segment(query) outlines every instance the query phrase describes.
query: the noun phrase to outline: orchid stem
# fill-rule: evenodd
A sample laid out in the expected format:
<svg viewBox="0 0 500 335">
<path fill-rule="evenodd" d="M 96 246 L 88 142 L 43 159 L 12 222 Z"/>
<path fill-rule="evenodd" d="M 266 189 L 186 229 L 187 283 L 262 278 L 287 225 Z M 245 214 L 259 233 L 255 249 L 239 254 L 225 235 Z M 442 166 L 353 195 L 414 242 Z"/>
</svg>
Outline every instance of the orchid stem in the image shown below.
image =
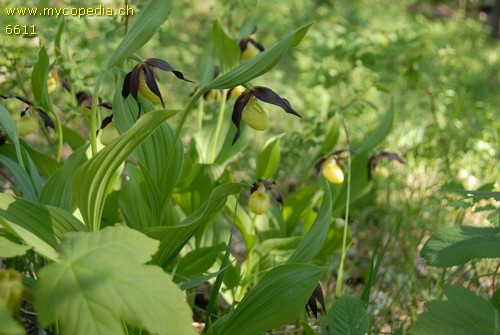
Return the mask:
<svg viewBox="0 0 500 335">
<path fill-rule="evenodd" d="M 225 108 L 226 106 L 227 90 L 223 90 L 222 93 L 221 98 L 222 100 L 220 106 L 218 118 L 216 127 L 214 135 L 214 138 L 210 154 L 210 158 L 209 162 L 213 163 L 215 160 L 216 152 L 220 135 L 221 130 L 224 117 Z"/>
<path fill-rule="evenodd" d="M 351 180 L 351 162 L 350 145 L 349 132 L 342 114 L 342 123 L 346 136 L 347 145 L 349 154 L 347 157 L 347 182 L 346 201 L 346 205 L 343 234 L 342 243 L 341 261 L 339 265 L 338 274 L 336 285 L 336 296 L 339 297 L 342 295 L 343 277 L 344 264 L 347 253 L 347 245 L 348 225 L 350 202 Z"/>
</svg>

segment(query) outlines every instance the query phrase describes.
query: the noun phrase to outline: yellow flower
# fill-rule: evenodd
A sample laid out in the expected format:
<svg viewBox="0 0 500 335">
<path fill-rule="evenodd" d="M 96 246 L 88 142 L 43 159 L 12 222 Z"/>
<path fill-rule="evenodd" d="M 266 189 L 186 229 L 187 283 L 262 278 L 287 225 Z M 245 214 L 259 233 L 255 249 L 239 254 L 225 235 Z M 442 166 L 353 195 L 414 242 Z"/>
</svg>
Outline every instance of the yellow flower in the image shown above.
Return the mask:
<svg viewBox="0 0 500 335">
<path fill-rule="evenodd" d="M 157 80 L 156 81 L 157 86 L 159 91 L 159 95 L 158 95 L 151 90 L 148 86 L 145 79 L 144 72 L 140 72 L 140 76 L 139 93 L 145 98 L 150 101 L 154 104 L 160 104 L 164 105 L 167 99 L 167 92 L 164 86 Z"/>
<path fill-rule="evenodd" d="M 39 122 L 38 117 L 34 114 L 36 113 L 32 112 L 28 111 L 29 112 L 24 112 L 21 114 L 21 118 L 17 121 L 17 126 L 19 133 L 20 136 L 25 136 L 30 134 L 36 131 L 39 127 Z"/>
<path fill-rule="evenodd" d="M 59 77 L 58 72 L 56 69 L 52 69 L 49 74 L 48 78 L 47 79 L 47 90 L 49 94 L 53 93 L 57 88 L 59 83 Z"/>
<path fill-rule="evenodd" d="M 335 184 L 341 184 L 344 180 L 344 175 L 342 170 L 333 157 L 325 162 L 322 168 L 322 173 L 323 175 L 330 183 Z"/>
<path fill-rule="evenodd" d="M 270 199 L 268 195 L 266 194 L 264 186 L 260 186 L 257 190 L 252 193 L 249 199 L 249 209 L 255 214 L 259 215 L 263 214 L 267 212 L 270 206 Z"/>
<path fill-rule="evenodd" d="M 265 130 L 269 128 L 269 119 L 267 114 L 265 110 L 260 105 L 255 97 L 252 97 L 247 104 L 243 110 L 242 117 L 243 121 L 251 127 L 256 130 L 261 131 Z"/>
<path fill-rule="evenodd" d="M 102 130 L 101 136 L 100 140 L 102 144 L 106 146 L 114 140 L 119 136 L 119 134 L 114 123 L 115 122 L 109 122 Z"/>
</svg>

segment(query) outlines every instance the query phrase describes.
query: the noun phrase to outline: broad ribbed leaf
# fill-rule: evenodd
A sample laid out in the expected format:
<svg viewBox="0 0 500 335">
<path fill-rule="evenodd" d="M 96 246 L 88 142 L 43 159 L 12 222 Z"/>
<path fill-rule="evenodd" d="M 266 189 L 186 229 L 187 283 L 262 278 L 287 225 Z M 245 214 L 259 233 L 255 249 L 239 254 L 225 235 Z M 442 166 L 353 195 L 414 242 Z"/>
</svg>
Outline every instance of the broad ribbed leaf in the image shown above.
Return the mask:
<svg viewBox="0 0 500 335">
<path fill-rule="evenodd" d="M 171 0 L 151 0 L 147 5 L 143 7 L 140 13 L 135 18 L 135 22 L 125 36 L 119 45 L 107 61 L 106 68 L 109 69 L 119 64 L 128 57 L 137 51 L 152 38 L 155 33 L 165 20 L 169 13 Z"/>
<path fill-rule="evenodd" d="M 80 209 L 84 221 L 93 229 L 99 226 L 100 218 L 103 210 L 106 191 L 113 174 L 119 166 L 138 146 L 162 124 L 162 122 L 174 115 L 175 112 L 163 110 L 158 110 L 146 114 L 139 119 L 133 126 L 82 166 L 75 174 L 73 181 L 73 193 L 75 201 Z"/>
<path fill-rule="evenodd" d="M 264 74 L 276 65 L 288 49 L 297 46 L 305 36 L 305 35 L 312 24 L 312 22 L 293 31 L 287 35 L 275 45 L 249 60 L 244 62 L 235 68 L 219 77 L 207 85 L 207 89 L 218 89 L 231 88 L 249 81 Z"/>
<path fill-rule="evenodd" d="M 239 193 L 245 185 L 233 183 L 234 184 L 223 184 L 214 189 L 209 198 L 202 206 L 197 209 L 177 226 L 166 226 L 149 228 L 144 231 L 147 235 L 160 241 L 161 243 L 159 252 L 154 256 L 154 264 L 161 264 L 168 263 L 179 253 L 181 249 L 200 226 L 209 222 L 223 209 L 227 199 L 230 195 Z"/>
<path fill-rule="evenodd" d="M 38 197 L 38 193 L 30 177 L 26 172 L 17 162 L 10 159 L 4 156 L 0 155 L 0 165 L 4 166 L 10 173 L 15 181 L 23 197 L 29 200 L 35 201 Z"/>
<path fill-rule="evenodd" d="M 323 181 L 323 188 L 324 192 L 322 204 L 315 221 L 300 244 L 298 246 L 288 260 L 287 263 L 307 263 L 314 259 L 321 249 L 325 240 L 330 225 L 332 209 L 332 201 L 329 187 L 326 181 Z"/>
<path fill-rule="evenodd" d="M 65 143 L 66 141 L 73 151 L 75 151 L 86 143 L 84 139 L 81 136 L 81 135 L 76 132 L 72 129 L 63 125 L 61 126 L 64 139 Z"/>
<path fill-rule="evenodd" d="M 461 226 L 459 227 L 444 227 L 438 230 L 425 244 L 421 252 L 422 257 L 426 260 L 429 265 L 440 267 L 447 267 L 463 265 L 472 260 L 484 258 L 500 258 L 500 228 Z"/>
<path fill-rule="evenodd" d="M 15 146 L 16 153 L 18 161 L 24 169 L 22 158 L 20 142 L 19 139 L 19 135 L 18 131 L 17 126 L 9 112 L 0 104 L 0 125 L 6 133 L 9 139 Z"/>
<path fill-rule="evenodd" d="M 259 334 L 276 327 L 293 322 L 299 317 L 322 275 L 325 269 L 310 265 L 302 264 L 287 264 L 278 266 L 272 270 L 254 287 L 248 292 L 233 312 L 216 321 L 213 325 L 212 330 L 214 335 L 236 334 L 241 335 L 252 335 Z"/>
<path fill-rule="evenodd" d="M 394 102 L 392 98 L 388 110 L 376 128 L 366 135 L 363 139 L 358 145 L 354 146 L 354 151 L 358 153 L 366 152 L 377 146 L 379 144 L 386 138 L 391 131 L 394 119 Z"/>
<path fill-rule="evenodd" d="M 443 335 L 491 335 L 500 333 L 500 312 L 496 310 L 494 306 L 485 300 L 466 289 L 454 286 L 446 285 L 444 288 L 444 292 L 448 300 L 444 301 L 430 301 L 425 304 L 425 312 L 420 314 L 410 330 L 409 334 L 418 335 L 438 334 Z"/>
<path fill-rule="evenodd" d="M 72 195 L 72 183 L 67 182 L 72 179 L 76 171 L 83 163 L 87 161 L 86 153 L 87 145 L 81 147 L 70 156 L 64 164 L 47 182 L 43 188 L 39 198 L 39 202 L 61 208 L 67 211 L 71 212 L 74 206 L 74 201 Z"/>
<path fill-rule="evenodd" d="M 2 236 L 0 236 L 0 257 L 4 257 L 7 258 L 24 255 L 30 248 L 29 246 L 23 245 L 13 242 L 10 240 Z"/>
<path fill-rule="evenodd" d="M 146 228 L 151 227 L 154 223 L 152 219 L 152 215 L 150 206 L 148 202 L 149 198 L 144 188 L 144 179 L 140 170 L 130 165 L 127 165 L 127 173 L 129 178 L 121 190 L 119 198 L 119 205 L 128 226 L 141 231 Z"/>
<path fill-rule="evenodd" d="M 279 168 L 280 158 L 280 141 L 282 134 L 277 136 L 273 137 L 267 141 L 263 149 L 260 153 L 257 158 L 256 169 L 256 177 L 259 178 L 268 179 L 274 175 Z"/>
<path fill-rule="evenodd" d="M 339 137 L 340 133 L 341 119 L 341 113 L 337 113 L 332 117 L 330 118 L 326 124 L 326 132 L 324 140 L 322 146 L 321 153 L 325 155 L 330 154 L 334 149 Z"/>
<path fill-rule="evenodd" d="M 222 75 L 227 72 L 238 64 L 240 57 L 240 49 L 238 43 L 228 35 L 224 30 L 219 21 L 220 20 L 215 20 L 211 33 L 214 42 L 215 52 L 219 61 Z"/>
<path fill-rule="evenodd" d="M 32 202 L 16 198 L 0 193 L 0 221 L 4 226 L 12 231 L 17 235 L 29 246 L 33 247 L 37 252 L 43 256 L 53 260 L 57 258 L 56 249 L 61 241 L 62 235 L 68 232 L 88 230 L 80 221 L 70 214 L 61 209 Z"/>
<path fill-rule="evenodd" d="M 329 325 L 333 335 L 363 335 L 367 333 L 369 326 L 369 319 L 367 311 L 362 301 L 352 296 L 344 295 L 335 302 L 329 311 L 328 314 Z"/>
<path fill-rule="evenodd" d="M 24 150 L 29 156 L 40 173 L 47 179 L 58 170 L 62 165 L 54 159 L 47 155 L 34 149 L 31 145 L 21 140 L 21 146 Z"/>
<path fill-rule="evenodd" d="M 64 236 L 60 256 L 58 260 L 39 271 L 39 281 L 35 294 L 35 305 L 41 325 L 47 326 L 57 321 L 61 334 L 86 334 L 90 335 L 109 334 L 126 334 L 123 321 L 132 326 L 145 329 L 154 334 L 197 334 L 192 326 L 191 310 L 184 300 L 184 295 L 171 280 L 170 276 L 157 266 L 145 265 L 156 251 L 159 243 L 136 231 L 125 227 L 107 227 L 98 232 L 88 233 L 72 233 Z"/>
</svg>

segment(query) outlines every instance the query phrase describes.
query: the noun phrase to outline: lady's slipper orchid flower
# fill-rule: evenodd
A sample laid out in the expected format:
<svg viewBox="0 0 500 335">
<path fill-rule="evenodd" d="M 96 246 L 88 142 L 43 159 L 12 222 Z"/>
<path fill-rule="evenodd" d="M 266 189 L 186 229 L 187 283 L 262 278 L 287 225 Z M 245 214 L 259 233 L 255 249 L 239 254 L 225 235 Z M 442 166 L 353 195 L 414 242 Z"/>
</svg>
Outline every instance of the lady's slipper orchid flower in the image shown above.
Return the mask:
<svg viewBox="0 0 500 335">
<path fill-rule="evenodd" d="M 101 135 L 100 140 L 103 145 L 106 146 L 119 136 L 119 134 L 116 128 L 116 126 L 113 120 L 113 115 L 111 115 L 103 119 L 100 129 L 101 129 Z"/>
<path fill-rule="evenodd" d="M 11 95 L 7 96 L 0 95 L 1 98 L 6 99 L 14 98 L 28 105 L 28 107 L 21 113 L 21 117 L 20 122 L 27 113 L 29 117 L 30 116 L 35 117 L 34 112 L 37 112 L 40 117 L 43 121 L 46 128 L 50 128 L 55 129 L 55 127 L 54 123 L 47 113 L 41 109 L 39 108 L 35 108 L 33 103 L 27 99 L 23 97 L 19 96 L 15 96 Z M 31 125 L 33 126 L 35 121 L 31 121 Z M 27 121 L 27 119 L 23 119 L 23 123 Z"/>
<path fill-rule="evenodd" d="M 282 108 L 287 113 L 302 117 L 302 116 L 293 109 L 289 102 L 267 87 L 257 86 L 242 93 L 237 99 L 234 106 L 232 116 L 232 122 L 237 126 L 237 131 L 232 142 L 233 145 L 240 136 L 240 125 L 242 119 L 252 127 L 257 130 L 263 130 L 267 129 L 269 124 L 265 110 L 261 107 L 257 100 L 272 104 Z"/>
<path fill-rule="evenodd" d="M 239 42 L 239 46 L 241 51 L 241 57 L 243 60 L 247 60 L 252 58 L 259 54 L 261 52 L 265 50 L 263 46 L 254 39 L 253 34 L 248 37 L 244 39 L 243 39 Z"/>
<path fill-rule="evenodd" d="M 270 198 L 267 192 L 270 192 L 275 200 L 283 206 L 283 200 L 281 194 L 273 189 L 275 183 L 273 180 L 272 182 L 265 180 L 260 179 L 252 185 L 250 198 L 249 199 L 249 208 L 254 214 L 259 215 L 263 214 L 267 212 L 270 206 Z"/>
<path fill-rule="evenodd" d="M 165 91 L 161 89 L 161 83 L 157 81 L 153 68 L 157 68 L 161 70 L 171 72 L 178 78 L 191 83 L 192 81 L 184 77 L 183 73 L 175 69 L 168 63 L 162 60 L 155 58 L 149 58 L 143 63 L 136 65 L 132 71 L 125 76 L 124 83 L 122 90 L 122 94 L 123 98 L 127 98 L 131 94 L 134 99 L 138 102 L 139 110 L 139 114 L 140 116 L 141 108 L 138 99 L 138 93 L 140 92 L 143 97 L 154 103 L 161 103 L 164 109 L 166 97 Z"/>
</svg>

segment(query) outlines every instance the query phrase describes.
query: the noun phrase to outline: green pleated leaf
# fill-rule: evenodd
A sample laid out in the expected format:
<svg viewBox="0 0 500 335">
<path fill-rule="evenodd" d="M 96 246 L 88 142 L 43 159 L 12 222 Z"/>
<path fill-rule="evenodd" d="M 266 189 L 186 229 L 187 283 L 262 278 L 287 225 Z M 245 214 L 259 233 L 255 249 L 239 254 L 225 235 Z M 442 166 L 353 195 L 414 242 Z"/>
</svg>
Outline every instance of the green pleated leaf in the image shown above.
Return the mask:
<svg viewBox="0 0 500 335">
<path fill-rule="evenodd" d="M 386 138 L 391 131 L 394 119 L 394 102 L 392 98 L 387 112 L 381 120 L 378 126 L 373 130 L 367 134 L 359 144 L 354 146 L 353 148 L 356 153 L 366 152 L 377 146 L 379 144 Z"/>
<path fill-rule="evenodd" d="M 226 249 L 225 244 L 221 243 L 211 247 L 207 247 L 197 248 L 192 251 L 188 253 L 180 259 L 178 265 L 177 263 L 176 275 L 182 276 L 186 278 L 190 278 L 194 276 L 199 275 L 208 271 L 218 258 L 218 256 Z"/>
<path fill-rule="evenodd" d="M 259 334 L 276 327 L 294 322 L 305 308 L 307 301 L 313 292 L 325 269 L 310 265 L 302 264 L 287 264 L 278 266 L 272 270 L 254 287 L 248 292 L 233 312 L 216 321 L 211 329 L 214 335 L 236 334 L 241 335 L 252 335 Z"/>
<path fill-rule="evenodd" d="M 105 67 L 109 69 L 119 64 L 131 55 L 135 53 L 145 44 L 150 40 L 169 15 L 171 1 L 167 0 L 151 0 L 145 5 L 135 19 L 135 22 L 125 36 L 119 45 L 108 60 Z"/>
<path fill-rule="evenodd" d="M 21 148 L 19 139 L 19 135 L 18 131 L 17 126 L 9 112 L 0 104 L 0 125 L 6 133 L 9 139 L 15 146 L 16 153 L 18 161 L 24 169 L 21 152 Z"/>
<path fill-rule="evenodd" d="M 292 196 L 284 198 L 283 217 L 286 225 L 287 231 L 287 235 L 291 235 L 299 223 L 302 219 L 303 213 L 307 211 L 313 207 L 321 192 L 319 188 L 315 186 L 306 186 L 291 195 Z"/>
<path fill-rule="evenodd" d="M 283 135 L 279 135 L 269 139 L 266 143 L 263 149 L 260 153 L 257 158 L 256 169 L 256 177 L 259 178 L 268 179 L 274 175 L 279 168 L 280 158 L 280 140 Z"/>
<path fill-rule="evenodd" d="M 331 222 L 332 202 L 330 191 L 327 182 L 323 181 L 323 188 L 324 192 L 323 199 L 321 206 L 315 221 L 301 242 L 287 261 L 287 263 L 307 263 L 314 259 L 321 249 L 325 240 Z"/>
<path fill-rule="evenodd" d="M 61 209 L 32 202 L 9 196 L 5 194 L 0 194 L 0 221 L 4 227 L 12 231 L 37 252 L 43 256 L 53 260 L 57 258 L 56 249 L 61 241 L 62 235 L 68 232 L 81 231 L 87 231 L 86 227 L 77 219 L 67 212 Z"/>
<path fill-rule="evenodd" d="M 28 249 L 29 251 L 30 247 L 29 246 L 23 245 L 13 242 L 6 238 L 2 236 L 0 236 L 0 257 L 10 258 L 12 257 L 21 256 L 25 254 Z"/>
<path fill-rule="evenodd" d="M 131 153 L 166 120 L 176 113 L 164 110 L 157 110 L 144 115 L 127 131 L 84 164 L 77 170 L 73 179 L 73 194 L 75 201 L 80 209 L 83 219 L 89 226 L 94 228 L 99 227 L 100 218 L 103 210 L 106 191 L 113 175 L 116 170 Z"/>
<path fill-rule="evenodd" d="M 305 35 L 312 24 L 312 22 L 293 31 L 287 35 L 277 43 L 275 45 L 249 60 L 242 63 L 235 68 L 219 77 L 207 85 L 207 89 L 218 89 L 231 88 L 249 81 L 260 76 L 268 71 L 276 65 L 288 49 L 297 46 L 305 36 Z"/>
<path fill-rule="evenodd" d="M 211 31 L 212 38 L 214 43 L 215 51 L 217 57 L 219 61 L 221 72 L 223 74 L 227 72 L 231 69 L 235 67 L 239 62 L 240 56 L 240 49 L 237 41 L 232 38 L 226 33 L 221 25 L 219 20 L 215 20 L 214 24 Z"/>
<path fill-rule="evenodd" d="M 170 276 L 157 266 L 145 265 L 156 251 L 159 243 L 136 231 L 125 227 L 107 227 L 100 231 L 91 233 L 76 233 L 66 234 L 63 239 L 60 257 L 57 261 L 43 268 L 39 273 L 39 279 L 35 295 L 35 305 L 41 325 L 46 326 L 58 322 L 60 334 L 86 334 L 90 335 L 109 334 L 126 334 L 123 321 L 131 326 L 145 329 L 153 334 L 197 334 L 192 326 L 191 310 L 184 300 L 184 295 L 171 280 Z"/>
<path fill-rule="evenodd" d="M 442 335 L 466 335 L 470 334 L 479 335 L 491 335 L 500 333 L 500 312 L 490 303 L 466 289 L 450 285 L 446 285 L 443 289 L 448 300 L 444 301 L 430 301 L 425 304 L 425 312 L 419 315 L 416 321 L 411 328 L 409 333 L 415 335 L 439 334 Z"/>
<path fill-rule="evenodd" d="M 366 308 L 361 300 L 349 295 L 344 295 L 335 302 L 328 313 L 328 321 L 333 335 L 363 335 L 367 333 L 369 326 L 369 317 Z"/>
<path fill-rule="evenodd" d="M 21 141 L 21 145 L 24 150 L 29 156 L 40 173 L 47 179 L 58 170 L 62 165 L 54 159 L 47 155 L 37 150 L 33 149 L 30 145 L 23 141 Z"/>
<path fill-rule="evenodd" d="M 147 235 L 160 241 L 160 248 L 153 261 L 156 264 L 168 264 L 179 253 L 182 248 L 196 231 L 200 227 L 210 221 L 223 209 L 227 199 L 230 195 L 239 193 L 246 185 L 233 183 L 231 184 L 224 184 L 219 186 L 213 190 L 208 200 L 201 206 L 197 209 L 177 226 L 165 226 L 148 228 L 144 231 Z"/>
<path fill-rule="evenodd" d="M 32 91 L 35 98 L 38 106 L 42 108 L 46 112 L 52 112 L 52 106 L 50 102 L 49 94 L 47 88 L 47 81 L 49 69 L 49 57 L 46 49 L 44 45 L 39 50 L 37 62 L 36 62 L 32 72 L 31 83 Z"/>
<path fill-rule="evenodd" d="M 500 258 L 500 228 L 463 226 L 457 227 L 442 227 L 428 240 L 421 251 L 421 255 L 427 262 L 430 265 L 443 268 L 444 267 L 463 265 L 472 260 L 486 258 Z"/>
<path fill-rule="evenodd" d="M 129 178 L 123 187 L 119 197 L 119 205 L 128 226 L 141 231 L 149 227 L 157 225 L 153 221 L 152 216 L 152 212 L 148 201 L 149 199 L 145 186 L 144 178 L 140 170 L 130 165 L 127 165 L 127 174 Z"/>
<path fill-rule="evenodd" d="M 6 168 L 9 171 L 16 183 L 16 184 L 20 191 L 22 196 L 26 199 L 35 201 L 38 197 L 38 193 L 36 188 L 33 184 L 31 179 L 27 172 L 16 162 L 0 154 L 0 164 Z"/>
<path fill-rule="evenodd" d="M 41 203 L 58 207 L 70 212 L 74 209 L 74 201 L 72 195 L 72 183 L 67 182 L 72 179 L 77 169 L 87 161 L 86 152 L 88 145 L 86 145 L 81 147 L 70 156 L 64 164 L 47 182 L 40 193 L 39 200 Z"/>
</svg>

